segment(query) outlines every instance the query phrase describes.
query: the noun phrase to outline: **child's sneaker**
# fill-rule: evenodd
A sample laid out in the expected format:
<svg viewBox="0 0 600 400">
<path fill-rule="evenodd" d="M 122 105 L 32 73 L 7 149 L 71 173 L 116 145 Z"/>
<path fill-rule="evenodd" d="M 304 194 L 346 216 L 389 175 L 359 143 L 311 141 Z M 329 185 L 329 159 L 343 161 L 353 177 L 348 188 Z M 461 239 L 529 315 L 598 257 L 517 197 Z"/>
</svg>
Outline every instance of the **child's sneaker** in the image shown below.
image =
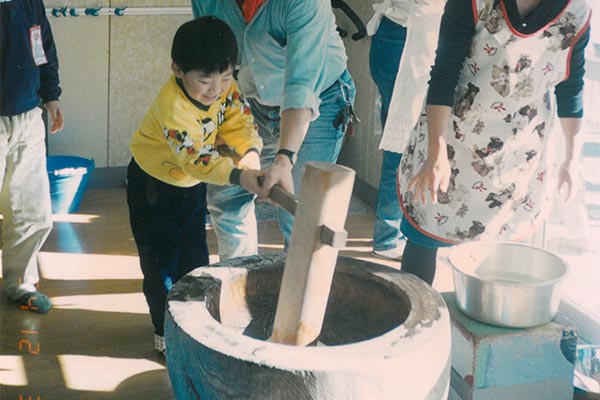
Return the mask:
<svg viewBox="0 0 600 400">
<path fill-rule="evenodd" d="M 372 254 L 376 257 L 389 260 L 400 261 L 401 263 L 403 254 L 407 240 L 402 234 L 396 241 L 396 246 L 392 248 L 385 250 L 377 250 L 373 249 Z"/>
<path fill-rule="evenodd" d="M 164 355 L 166 354 L 166 347 L 165 340 L 164 336 L 162 336 L 155 334 L 154 336 L 155 342 L 154 346 L 155 350 L 156 350 Z"/>
<path fill-rule="evenodd" d="M 372 254 L 376 257 L 389 260 L 402 261 L 402 257 L 405 245 L 405 241 L 402 241 L 401 244 L 393 248 L 386 250 L 373 250 Z"/>
<path fill-rule="evenodd" d="M 49 298 L 45 295 L 41 293 L 36 291 L 37 292 L 29 292 L 17 299 L 17 302 L 21 303 L 25 306 L 21 306 L 22 309 L 27 309 L 33 311 L 37 313 L 44 314 L 50 310 L 52 306 Z"/>
</svg>

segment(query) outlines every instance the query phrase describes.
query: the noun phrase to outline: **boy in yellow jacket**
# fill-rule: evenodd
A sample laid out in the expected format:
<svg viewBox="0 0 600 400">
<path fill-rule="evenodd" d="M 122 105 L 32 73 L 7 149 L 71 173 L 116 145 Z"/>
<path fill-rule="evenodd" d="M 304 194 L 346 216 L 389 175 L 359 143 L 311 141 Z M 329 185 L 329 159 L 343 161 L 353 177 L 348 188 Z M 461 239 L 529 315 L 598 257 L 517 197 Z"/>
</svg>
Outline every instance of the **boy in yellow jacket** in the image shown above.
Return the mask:
<svg viewBox="0 0 600 400">
<path fill-rule="evenodd" d="M 167 292 L 178 279 L 193 269 L 209 263 L 205 226 L 205 204 L 206 184 L 238 184 L 254 194 L 260 189 L 257 178 L 261 174 L 259 158 L 262 142 L 255 129 L 252 115 L 233 78 L 238 52 L 235 36 L 226 23 L 214 17 L 209 16 L 186 22 L 176 31 L 171 52 L 173 74 L 161 90 L 143 120 L 140 129 L 135 132 L 130 146 L 133 157 L 129 165 L 127 196 L 132 230 L 138 250 L 142 272 L 144 276 L 143 289 L 149 308 L 155 331 L 155 349 L 164 353 L 164 316 Z M 231 158 L 220 156 L 216 149 L 218 145 L 225 145 L 242 157 L 237 166 Z"/>
</svg>

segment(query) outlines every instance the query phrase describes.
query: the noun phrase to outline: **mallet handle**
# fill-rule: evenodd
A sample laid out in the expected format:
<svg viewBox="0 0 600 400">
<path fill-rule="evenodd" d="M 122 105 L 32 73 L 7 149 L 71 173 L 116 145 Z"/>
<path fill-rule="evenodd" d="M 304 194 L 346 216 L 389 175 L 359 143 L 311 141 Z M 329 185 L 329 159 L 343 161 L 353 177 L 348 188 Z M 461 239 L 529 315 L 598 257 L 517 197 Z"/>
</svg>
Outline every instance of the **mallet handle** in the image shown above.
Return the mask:
<svg viewBox="0 0 600 400">
<path fill-rule="evenodd" d="M 337 258 L 338 249 L 322 242 L 322 236 L 328 237 L 332 245 L 340 243 L 342 239 L 354 181 L 355 173 L 352 169 L 335 164 L 318 162 L 308 162 L 306 164 L 285 265 L 274 323 L 271 341 L 286 344 L 305 346 L 315 341 L 320 334 L 324 318 Z"/>
</svg>

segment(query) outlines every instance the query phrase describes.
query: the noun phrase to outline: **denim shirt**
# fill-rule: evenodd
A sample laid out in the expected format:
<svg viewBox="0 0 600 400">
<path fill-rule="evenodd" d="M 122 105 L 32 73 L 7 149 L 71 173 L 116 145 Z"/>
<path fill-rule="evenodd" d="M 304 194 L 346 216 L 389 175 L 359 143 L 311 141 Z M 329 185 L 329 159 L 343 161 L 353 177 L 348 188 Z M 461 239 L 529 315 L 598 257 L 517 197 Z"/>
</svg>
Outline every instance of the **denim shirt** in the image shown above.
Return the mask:
<svg viewBox="0 0 600 400">
<path fill-rule="evenodd" d="M 282 110 L 296 108 L 312 109 L 314 119 L 318 116 L 319 95 L 336 81 L 346 68 L 347 57 L 343 43 L 336 29 L 335 18 L 331 8 L 330 0 L 266 0 L 251 21 L 247 25 L 235 0 L 191 0 L 194 16 L 214 15 L 228 23 L 236 35 L 241 55 L 241 69 L 239 85 L 246 97 L 254 96 L 263 104 L 280 106 Z"/>
</svg>

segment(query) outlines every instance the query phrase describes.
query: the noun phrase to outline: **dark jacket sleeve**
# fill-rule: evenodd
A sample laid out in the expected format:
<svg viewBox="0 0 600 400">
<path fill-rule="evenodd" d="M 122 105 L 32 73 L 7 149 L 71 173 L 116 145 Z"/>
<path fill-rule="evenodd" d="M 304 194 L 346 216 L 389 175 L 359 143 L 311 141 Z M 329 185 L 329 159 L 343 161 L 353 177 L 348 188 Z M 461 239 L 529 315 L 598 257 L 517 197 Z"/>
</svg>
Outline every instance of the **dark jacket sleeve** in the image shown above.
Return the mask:
<svg viewBox="0 0 600 400">
<path fill-rule="evenodd" d="M 427 99 L 427 104 L 452 106 L 454 93 L 464 61 L 470 48 L 475 28 L 475 21 L 471 1 L 457 0 L 448 0 L 441 21 L 435 64 L 432 68 Z"/>
<path fill-rule="evenodd" d="M 590 27 L 588 26 L 574 46 L 571 54 L 570 65 L 570 73 L 567 79 L 559 84 L 555 88 L 555 93 L 557 101 L 557 113 L 560 118 L 581 118 L 583 115 L 583 99 L 585 66 L 585 49 L 590 39 Z"/>
<path fill-rule="evenodd" d="M 39 67 L 40 75 L 40 86 L 39 95 L 44 103 L 58 99 L 61 93 L 61 89 L 59 85 L 59 77 L 58 70 L 59 66 L 55 44 L 50 25 L 45 13 L 45 8 L 42 0 L 37 0 L 35 3 L 35 11 L 37 20 L 41 27 L 44 48 L 47 60 L 47 63 Z"/>
</svg>

